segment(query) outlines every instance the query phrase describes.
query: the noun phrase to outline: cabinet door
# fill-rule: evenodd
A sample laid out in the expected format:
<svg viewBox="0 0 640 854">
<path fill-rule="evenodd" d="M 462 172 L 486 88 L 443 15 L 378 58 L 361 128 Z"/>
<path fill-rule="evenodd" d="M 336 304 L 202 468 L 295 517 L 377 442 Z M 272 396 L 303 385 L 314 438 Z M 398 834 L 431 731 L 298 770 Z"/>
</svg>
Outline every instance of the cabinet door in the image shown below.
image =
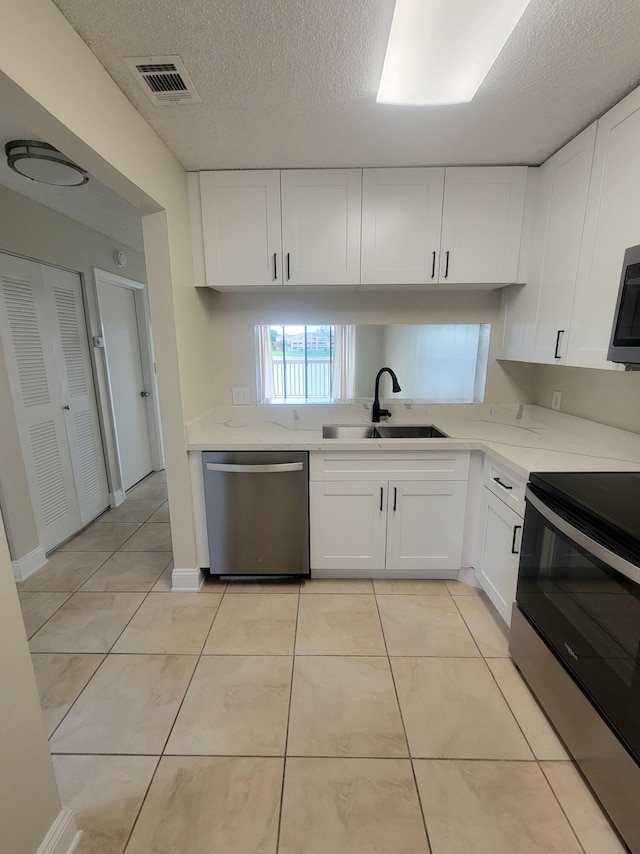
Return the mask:
<svg viewBox="0 0 640 854">
<path fill-rule="evenodd" d="M 349 569 L 366 571 L 385 569 L 386 508 L 387 504 L 387 481 L 372 482 L 310 482 L 310 522 L 311 568 Z"/>
<path fill-rule="evenodd" d="M 286 170 L 281 172 L 282 206 L 282 224 L 284 259 L 284 283 L 292 285 L 310 285 L 357 286 L 360 280 L 361 186 L 362 170 L 358 169 Z"/>
<path fill-rule="evenodd" d="M 485 504 L 482 546 L 478 576 L 488 596 L 506 623 L 510 625 L 512 605 L 515 600 L 517 582 L 520 546 L 523 520 L 510 508 L 484 487 L 483 498 Z"/>
<path fill-rule="evenodd" d="M 511 288 L 505 303 L 505 327 L 502 357 L 549 364 L 564 364 L 581 247 L 596 131 L 595 122 L 540 167 L 532 233 L 528 281 L 526 287 Z"/>
<path fill-rule="evenodd" d="M 200 184 L 206 281 L 209 286 L 223 288 L 227 286 L 273 286 L 283 283 L 280 198 L 280 174 L 278 170 L 253 170 L 249 171 L 200 172 Z"/>
<path fill-rule="evenodd" d="M 598 121 L 592 173 L 567 355 L 567 364 L 587 367 L 623 369 L 606 361 L 625 248 L 640 243 L 640 218 L 638 212 L 638 200 L 640 196 L 640 89 L 631 93 Z"/>
<path fill-rule="evenodd" d="M 363 169 L 361 281 L 363 285 L 429 283 L 437 283 L 444 182 L 444 168 L 388 168 L 388 169 Z"/>
<path fill-rule="evenodd" d="M 386 565 L 388 570 L 429 570 L 460 569 L 463 538 L 467 482 L 404 482 L 394 481 L 389 484 L 387 535 L 387 556 Z"/>
<path fill-rule="evenodd" d="M 440 283 L 507 283 L 516 281 L 517 277 L 525 198 L 527 167 L 458 167 L 446 169 L 439 277 Z"/>
</svg>

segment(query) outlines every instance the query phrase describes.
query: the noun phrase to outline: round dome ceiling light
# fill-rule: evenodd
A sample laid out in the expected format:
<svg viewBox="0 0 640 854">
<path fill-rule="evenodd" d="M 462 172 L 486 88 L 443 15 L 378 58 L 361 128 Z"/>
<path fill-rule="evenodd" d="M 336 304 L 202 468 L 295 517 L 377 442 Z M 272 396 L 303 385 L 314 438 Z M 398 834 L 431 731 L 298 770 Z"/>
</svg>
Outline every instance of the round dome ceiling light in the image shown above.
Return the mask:
<svg viewBox="0 0 640 854">
<path fill-rule="evenodd" d="M 89 176 L 87 172 L 55 148 L 47 143 L 41 141 L 27 140 L 15 140 L 5 144 L 5 151 L 9 167 L 16 172 L 32 180 L 51 185 L 60 186 L 79 186 L 88 182 Z"/>
</svg>

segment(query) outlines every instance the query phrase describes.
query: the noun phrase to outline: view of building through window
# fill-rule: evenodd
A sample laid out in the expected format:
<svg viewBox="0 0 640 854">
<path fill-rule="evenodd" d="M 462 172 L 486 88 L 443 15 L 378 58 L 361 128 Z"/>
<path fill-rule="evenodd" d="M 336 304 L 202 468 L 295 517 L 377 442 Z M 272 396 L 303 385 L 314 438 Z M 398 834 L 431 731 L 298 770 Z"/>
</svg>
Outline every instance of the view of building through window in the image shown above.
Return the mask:
<svg viewBox="0 0 640 854">
<path fill-rule="evenodd" d="M 269 355 L 272 368 L 273 386 L 272 400 L 278 402 L 331 402 L 331 380 L 334 344 L 334 327 L 325 325 L 321 326 L 271 325 L 269 329 Z"/>
</svg>

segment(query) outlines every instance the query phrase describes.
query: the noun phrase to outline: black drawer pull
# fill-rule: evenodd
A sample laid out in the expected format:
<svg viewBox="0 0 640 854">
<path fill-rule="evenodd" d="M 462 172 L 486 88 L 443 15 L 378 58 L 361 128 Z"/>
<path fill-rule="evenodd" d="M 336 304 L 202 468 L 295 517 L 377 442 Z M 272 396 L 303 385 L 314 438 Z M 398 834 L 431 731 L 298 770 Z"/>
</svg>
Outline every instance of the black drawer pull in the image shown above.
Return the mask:
<svg viewBox="0 0 640 854">
<path fill-rule="evenodd" d="M 380 491 L 380 510 L 382 513 L 383 509 L 383 489 L 381 486 Z"/>
<path fill-rule="evenodd" d="M 394 496 L 393 507 L 393 511 L 396 512 L 397 504 L 397 489 L 398 488 L 394 487 Z"/>
<path fill-rule="evenodd" d="M 274 280 L 277 280 L 277 255 L 274 251 L 273 256 L 273 276 Z"/>
<path fill-rule="evenodd" d="M 555 349 L 554 354 L 554 358 L 559 359 L 563 357 L 558 353 L 560 343 L 560 339 L 561 335 L 563 335 L 565 330 L 558 330 L 557 332 Z"/>
<path fill-rule="evenodd" d="M 436 256 L 436 251 L 434 250 L 432 254 L 432 264 L 431 279 L 435 278 L 435 274 Z"/>
<path fill-rule="evenodd" d="M 503 488 L 507 490 L 511 490 L 514 488 L 513 487 L 506 484 L 501 481 L 500 478 L 496 476 L 497 477 L 493 477 L 493 480 L 497 483 Z"/>
<path fill-rule="evenodd" d="M 444 277 L 445 279 L 448 277 L 449 267 L 449 256 L 450 254 L 448 249 L 445 254 L 446 256 L 446 260 Z"/>
<path fill-rule="evenodd" d="M 290 272 L 290 254 L 288 251 L 287 256 L 287 280 L 290 280 L 291 277 Z"/>
<path fill-rule="evenodd" d="M 512 554 L 516 554 L 520 553 L 515 549 L 517 533 L 522 527 L 521 525 L 515 525 L 513 531 L 513 535 L 512 539 L 511 552 Z"/>
</svg>

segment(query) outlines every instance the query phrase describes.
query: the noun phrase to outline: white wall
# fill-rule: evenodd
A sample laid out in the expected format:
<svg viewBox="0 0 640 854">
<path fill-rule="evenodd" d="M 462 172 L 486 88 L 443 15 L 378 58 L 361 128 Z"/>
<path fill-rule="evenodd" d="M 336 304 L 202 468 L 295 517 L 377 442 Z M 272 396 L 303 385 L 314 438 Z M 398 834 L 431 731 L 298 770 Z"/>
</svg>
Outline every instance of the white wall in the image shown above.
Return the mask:
<svg viewBox="0 0 640 854">
<path fill-rule="evenodd" d="M 404 292 L 381 293 L 299 294 L 286 293 L 262 294 L 212 293 L 213 314 L 211 324 L 213 340 L 213 356 L 211 380 L 215 405 L 231 404 L 231 390 L 233 386 L 249 387 L 252 400 L 256 402 L 256 382 L 254 328 L 255 324 L 288 323 L 334 324 L 441 323 L 492 323 L 492 331 L 485 401 L 495 403 L 530 402 L 531 379 L 536 367 L 518 363 L 496 362 L 495 355 L 499 350 L 502 333 L 499 291 L 485 291 L 463 292 L 458 291 L 447 294 Z M 367 382 L 372 396 L 374 375 Z"/>
<path fill-rule="evenodd" d="M 90 325 L 90 336 L 99 333 L 95 292 L 91 268 L 95 266 L 116 273 L 122 273 L 113 260 L 113 249 L 123 249 L 127 256 L 126 276 L 146 283 L 146 273 L 143 255 L 60 214 L 0 185 L 0 221 L 4 224 L 0 233 L 0 250 L 76 271 L 81 274 Z M 0 424 L 0 505 L 4 514 L 11 555 L 14 560 L 23 557 L 39 545 L 35 523 L 13 410 L 13 406 L 2 352 L 0 352 L 0 411 L 4 412 Z M 111 491 L 120 488 L 113 428 L 108 410 L 101 413 L 101 427 L 107 451 L 107 472 Z M 108 390 L 103 351 L 93 351 L 97 395 L 108 401 Z"/>
</svg>

